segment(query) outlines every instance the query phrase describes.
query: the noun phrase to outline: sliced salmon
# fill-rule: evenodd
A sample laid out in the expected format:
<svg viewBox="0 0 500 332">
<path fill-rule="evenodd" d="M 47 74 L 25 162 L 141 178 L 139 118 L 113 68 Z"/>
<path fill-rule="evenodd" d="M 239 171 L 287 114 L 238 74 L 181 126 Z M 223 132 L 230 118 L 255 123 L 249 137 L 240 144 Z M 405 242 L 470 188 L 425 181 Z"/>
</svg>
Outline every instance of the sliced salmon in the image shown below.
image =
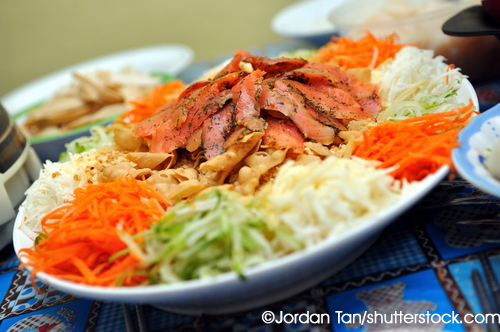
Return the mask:
<svg viewBox="0 0 500 332">
<path fill-rule="evenodd" d="M 187 151 L 191 152 L 195 151 L 202 146 L 202 127 L 200 127 L 193 133 L 186 143 L 185 147 Z"/>
<path fill-rule="evenodd" d="M 202 140 L 206 158 L 211 159 L 225 152 L 224 145 L 226 138 L 235 126 L 235 111 L 236 105 L 232 102 L 228 102 L 223 108 L 203 123 L 202 130 Z"/>
<path fill-rule="evenodd" d="M 203 123 L 217 112 L 224 104 L 228 100 L 232 97 L 231 90 L 224 90 L 215 95 L 206 103 L 197 102 L 193 109 L 187 114 L 186 121 L 179 126 L 172 126 L 172 121 L 169 121 L 157 127 L 152 137 L 150 151 L 157 153 L 161 152 L 168 153 L 176 149 L 185 147 L 188 140 L 195 131 L 202 126 Z"/>
<path fill-rule="evenodd" d="M 318 63 L 308 63 L 304 68 L 313 68 L 323 70 L 327 72 L 335 79 L 334 86 L 351 94 L 354 98 L 363 108 L 366 112 L 373 116 L 377 115 L 382 110 L 378 87 L 374 85 L 362 83 L 358 78 L 343 71 L 340 68 Z"/>
<path fill-rule="evenodd" d="M 177 102 L 175 99 L 174 99 L 167 101 L 167 102 L 155 111 L 153 115 L 155 115 L 175 106 Z"/>
<path fill-rule="evenodd" d="M 141 137 L 150 138 L 155 132 L 157 127 L 161 125 L 166 126 L 173 129 L 176 125 L 172 122 L 172 118 L 176 113 L 178 118 L 183 111 L 187 115 L 187 108 L 192 101 L 191 97 L 196 96 L 200 94 L 201 90 L 207 89 L 204 85 L 195 89 L 191 89 L 189 93 L 185 94 L 185 96 L 182 100 L 178 101 L 172 106 L 167 108 L 166 105 L 162 106 L 162 110 L 151 117 L 146 119 L 139 123 L 134 126 L 134 134 L 137 137 Z"/>
<path fill-rule="evenodd" d="M 160 112 L 134 125 L 133 130 L 133 134 L 137 137 L 151 137 L 155 131 L 158 126 L 164 123 L 170 119 L 175 108 L 172 105 L 172 107 L 164 109 Z"/>
<path fill-rule="evenodd" d="M 361 84 L 353 86 L 351 90 L 357 101 L 361 106 L 364 110 L 373 116 L 376 116 L 382 109 L 380 96 L 378 87 L 374 85 L 366 84 L 361 83 Z"/>
<path fill-rule="evenodd" d="M 218 79 L 230 73 L 236 72 L 240 71 L 239 65 L 243 58 L 253 56 L 252 54 L 246 51 L 242 50 L 237 50 L 232 60 L 214 77 L 214 80 Z"/>
<path fill-rule="evenodd" d="M 179 127 L 186 121 L 189 112 L 197 111 L 201 108 L 206 107 L 205 105 L 211 104 L 217 102 L 220 108 L 227 100 L 221 99 L 216 97 L 219 96 L 220 92 L 231 88 L 243 78 L 244 73 L 240 71 L 231 73 L 224 76 L 199 89 L 195 90 L 178 103 L 177 109 L 172 115 L 171 120 L 171 124 L 167 126 L 171 129 L 175 127 Z"/>
<path fill-rule="evenodd" d="M 183 99 L 185 97 L 190 94 L 194 91 L 199 89 L 209 84 L 212 81 L 197 81 L 199 82 L 195 82 L 190 85 L 181 93 L 177 99 L 177 101 L 179 101 Z"/>
<path fill-rule="evenodd" d="M 309 113 L 314 119 L 327 126 L 332 127 L 338 130 L 338 131 L 347 130 L 347 127 L 344 125 L 342 120 L 335 119 L 327 115 L 317 111 L 317 110 L 311 107 L 306 108 Z"/>
<path fill-rule="evenodd" d="M 228 149 L 231 146 L 239 141 L 244 137 L 252 132 L 251 130 L 243 126 L 236 126 L 233 131 L 227 138 L 223 146 L 224 149 Z"/>
<path fill-rule="evenodd" d="M 305 84 L 314 85 L 332 85 L 338 81 L 331 73 L 325 70 L 317 68 L 310 67 L 306 66 L 292 71 L 287 72 L 283 74 L 279 75 L 279 78 L 287 78 L 298 81 Z"/>
<path fill-rule="evenodd" d="M 345 86 L 345 85 L 349 85 L 353 80 L 357 80 L 354 76 L 350 75 L 346 72 L 342 70 L 338 67 L 331 66 L 323 64 L 310 62 L 303 67 L 308 68 L 313 68 L 323 70 L 329 73 L 336 81 L 337 82 Z"/>
<path fill-rule="evenodd" d="M 305 101 L 302 95 L 289 87 L 281 81 L 277 80 L 274 85 L 275 91 L 269 87 L 269 84 L 263 84 L 262 98 L 265 100 L 260 103 L 266 105 L 266 109 L 280 112 L 288 117 L 297 127 L 304 137 L 327 145 L 333 143 L 337 131 L 333 128 L 322 124 L 311 116 L 310 111 L 313 110 Z"/>
<path fill-rule="evenodd" d="M 351 95 L 347 90 L 347 88 L 341 90 L 335 86 L 341 83 L 330 73 L 325 70 L 316 68 L 304 67 L 286 73 L 280 76 L 280 78 L 286 78 L 300 82 L 311 86 L 320 92 L 326 94 L 341 103 L 347 105 L 358 105 L 357 101 Z M 340 78 L 346 78 L 345 76 Z"/>
<path fill-rule="evenodd" d="M 302 83 L 289 80 L 282 80 L 282 82 L 292 89 L 299 92 L 305 99 L 308 104 L 326 116 L 328 116 L 334 119 L 352 119 L 356 120 L 373 119 L 371 115 L 363 111 L 361 107 L 349 94 L 343 91 L 339 92 L 339 89 L 334 89 L 338 92 L 336 97 L 327 95 L 319 91 L 308 85 Z"/>
<path fill-rule="evenodd" d="M 266 118 L 268 126 L 265 131 L 262 144 L 276 149 L 289 149 L 295 153 L 299 154 L 303 153 L 304 149 L 304 139 L 302 135 L 298 130 L 296 126 L 288 120 L 277 119 L 271 118 Z"/>
<path fill-rule="evenodd" d="M 253 131 L 263 131 L 266 127 L 266 121 L 260 117 L 260 107 L 259 102 L 262 91 L 262 78 L 266 72 L 260 70 L 256 70 L 244 78 L 232 88 L 233 100 L 236 106 L 236 122 L 239 124 L 244 126 Z"/>
<path fill-rule="evenodd" d="M 266 58 L 253 55 L 245 57 L 242 61 L 252 64 L 254 70 L 259 69 L 266 72 L 265 78 L 269 78 L 281 73 L 286 72 L 303 67 L 307 62 L 306 60 L 300 59 L 283 58 L 273 59 Z"/>
</svg>

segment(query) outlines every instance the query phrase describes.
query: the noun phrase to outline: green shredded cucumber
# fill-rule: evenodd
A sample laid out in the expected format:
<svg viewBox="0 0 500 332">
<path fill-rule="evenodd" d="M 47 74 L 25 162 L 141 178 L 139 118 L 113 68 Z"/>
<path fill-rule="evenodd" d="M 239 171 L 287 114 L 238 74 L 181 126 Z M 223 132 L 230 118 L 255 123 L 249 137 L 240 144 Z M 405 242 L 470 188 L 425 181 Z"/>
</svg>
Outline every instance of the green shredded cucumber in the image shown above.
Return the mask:
<svg viewBox="0 0 500 332">
<path fill-rule="evenodd" d="M 176 205 L 156 224 L 148 231 L 142 234 L 144 238 L 142 245 L 137 245 L 132 238 L 123 233 L 119 234 L 130 250 L 143 258 L 144 264 L 149 267 L 149 283 L 169 283 L 184 280 L 214 276 L 226 272 L 235 271 L 240 277 L 244 278 L 243 270 L 247 267 L 258 264 L 278 257 L 274 247 L 300 249 L 301 245 L 292 235 L 283 230 L 270 230 L 258 211 L 242 201 L 237 193 L 214 190 L 191 203 L 180 203 Z"/>
<path fill-rule="evenodd" d="M 420 93 L 415 96 L 414 100 L 406 101 L 399 100 L 395 101 L 386 109 L 377 116 L 377 121 L 388 121 L 386 120 L 397 121 L 413 117 L 425 115 L 426 114 L 446 112 L 466 106 L 464 103 L 458 103 L 455 97 L 456 95 L 456 89 L 450 89 L 441 95 L 435 95 Z"/>
</svg>

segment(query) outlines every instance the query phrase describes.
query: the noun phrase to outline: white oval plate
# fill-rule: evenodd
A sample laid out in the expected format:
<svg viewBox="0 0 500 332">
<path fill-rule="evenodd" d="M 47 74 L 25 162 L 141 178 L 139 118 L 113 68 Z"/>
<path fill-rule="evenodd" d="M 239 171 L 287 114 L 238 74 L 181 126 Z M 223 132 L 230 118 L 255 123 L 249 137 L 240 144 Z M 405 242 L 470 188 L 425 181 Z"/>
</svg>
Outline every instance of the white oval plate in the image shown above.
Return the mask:
<svg viewBox="0 0 500 332">
<path fill-rule="evenodd" d="M 337 32 L 336 28 L 328 19 L 328 14 L 337 6 L 347 0 L 308 0 L 295 3 L 285 8 L 275 15 L 271 22 L 271 29 L 278 35 L 289 38 L 300 38 L 308 40 L 319 46 L 329 41 L 330 37 Z"/>
<path fill-rule="evenodd" d="M 71 74 L 76 71 L 82 73 L 98 70 L 103 70 L 118 71 L 127 66 L 130 66 L 143 72 L 150 73 L 162 73 L 176 75 L 189 66 L 193 59 L 194 55 L 192 49 L 185 45 L 171 44 L 165 44 L 133 49 L 100 57 L 65 68 L 28 83 L 3 96 L 0 100 L 4 107 L 10 114 L 14 115 L 28 108 L 51 98 L 57 90 L 70 84 L 73 80 Z"/>
<path fill-rule="evenodd" d="M 491 175 L 484 164 L 484 158 L 492 148 L 496 141 L 500 140 L 500 104 L 499 104 L 474 118 L 470 124 L 460 133 L 459 140 L 463 143 L 458 148 L 454 149 L 452 156 L 453 162 L 460 175 L 475 186 L 488 193 L 495 196 L 500 197 L 500 181 Z"/>
<path fill-rule="evenodd" d="M 337 272 L 355 259 L 372 244 L 383 229 L 396 218 L 407 210 L 435 187 L 449 173 L 449 168 L 444 166 L 434 174 L 427 177 L 402 198 L 398 203 L 333 238 L 328 239 L 315 246 L 294 253 L 276 260 L 247 269 L 244 273 L 246 280 L 240 280 L 235 273 L 227 273 L 211 278 L 186 281 L 172 284 L 122 288 L 111 288 L 88 286 L 55 278 L 44 273 L 39 273 L 38 278 L 55 288 L 78 296 L 109 301 L 153 304 L 170 311 L 192 314 L 206 313 L 211 314 L 220 314 L 241 311 L 272 303 L 289 297 L 315 285 Z M 19 229 L 23 216 L 23 211 L 20 211 L 17 217 L 13 235 L 14 248 L 17 254 L 23 248 L 31 248 L 34 242 Z M 464 80 L 458 99 L 467 103 L 470 97 L 478 108 L 476 93 L 469 82 Z"/>
</svg>

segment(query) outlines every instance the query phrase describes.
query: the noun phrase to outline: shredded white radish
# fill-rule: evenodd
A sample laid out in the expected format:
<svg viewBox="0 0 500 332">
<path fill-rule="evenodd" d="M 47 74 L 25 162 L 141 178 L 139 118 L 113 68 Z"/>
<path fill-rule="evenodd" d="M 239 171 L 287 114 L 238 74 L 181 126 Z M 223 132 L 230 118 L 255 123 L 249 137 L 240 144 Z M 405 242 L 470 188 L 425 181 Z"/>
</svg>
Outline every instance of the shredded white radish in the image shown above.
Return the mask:
<svg viewBox="0 0 500 332">
<path fill-rule="evenodd" d="M 375 162 L 358 159 L 342 159 L 331 156 L 322 161 L 305 165 L 301 165 L 291 161 L 282 166 L 278 172 L 274 182 L 266 184 L 258 194 L 259 202 L 258 208 L 266 218 L 272 228 L 285 226 L 305 246 L 312 246 L 331 236 L 335 236 L 372 216 L 378 212 L 385 209 L 400 199 L 402 193 L 397 182 L 388 174 L 392 169 L 379 170 L 374 168 Z"/>
<path fill-rule="evenodd" d="M 401 49 L 396 55 L 394 60 L 380 66 L 372 72 L 371 84 L 380 85 L 380 93 L 382 101 L 382 106 L 386 108 L 396 101 L 409 101 L 414 100 L 415 96 L 420 93 L 435 95 L 440 95 L 451 89 L 457 91 L 460 87 L 460 81 L 467 76 L 461 74 L 459 68 L 449 69 L 443 56 L 434 56 L 434 50 L 425 50 L 408 46 Z M 446 78 L 448 75 L 448 84 L 446 84 Z"/>
<path fill-rule="evenodd" d="M 92 150 L 82 154 L 70 154 L 70 159 L 65 163 L 47 161 L 41 171 L 39 177 L 26 192 L 26 199 L 22 204 L 21 208 L 23 209 L 25 218 L 21 228 L 27 235 L 34 239 L 41 231 L 41 221 L 43 217 L 54 209 L 59 207 L 69 200 L 73 199 L 73 193 L 76 188 L 81 187 L 89 183 L 99 183 L 99 175 L 104 167 L 128 160 L 118 151 L 104 150 Z"/>
</svg>

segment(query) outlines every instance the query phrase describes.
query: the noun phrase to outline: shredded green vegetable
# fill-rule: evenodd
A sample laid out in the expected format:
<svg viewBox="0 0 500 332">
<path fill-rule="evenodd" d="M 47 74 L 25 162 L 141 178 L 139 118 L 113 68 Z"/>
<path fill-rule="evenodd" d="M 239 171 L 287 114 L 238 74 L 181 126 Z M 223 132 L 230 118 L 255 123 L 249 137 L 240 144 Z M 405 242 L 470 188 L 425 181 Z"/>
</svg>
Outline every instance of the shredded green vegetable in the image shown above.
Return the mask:
<svg viewBox="0 0 500 332">
<path fill-rule="evenodd" d="M 218 190 L 214 190 L 189 204 L 181 203 L 174 206 L 161 221 L 156 224 L 149 230 L 142 234 L 144 241 L 137 245 L 131 236 L 121 233 L 122 240 L 128 245 L 129 250 L 140 256 L 149 268 L 149 283 L 168 283 L 217 275 L 225 272 L 234 271 L 243 279 L 243 271 L 246 267 L 259 264 L 275 258 L 288 252 L 300 249 L 300 243 L 284 230 L 270 230 L 258 211 L 251 207 L 251 203 L 247 204 L 242 202 L 239 195 L 232 192 L 222 192 Z"/>
<path fill-rule="evenodd" d="M 405 120 L 403 119 L 434 113 L 439 113 L 451 111 L 451 110 L 465 107 L 465 104 L 456 102 L 456 89 L 450 89 L 441 95 L 434 95 L 422 93 L 418 93 L 413 100 L 408 101 L 396 100 L 386 109 L 377 116 L 377 121 L 385 121 L 390 120 L 394 121 Z"/>
<path fill-rule="evenodd" d="M 87 136 L 78 138 L 66 144 L 65 143 L 66 151 L 60 154 L 59 161 L 64 162 L 69 160 L 69 153 L 76 154 L 82 153 L 92 149 L 100 148 L 104 146 L 107 146 L 115 144 L 113 132 L 107 128 L 98 126 L 90 128 L 91 136 Z"/>
</svg>

